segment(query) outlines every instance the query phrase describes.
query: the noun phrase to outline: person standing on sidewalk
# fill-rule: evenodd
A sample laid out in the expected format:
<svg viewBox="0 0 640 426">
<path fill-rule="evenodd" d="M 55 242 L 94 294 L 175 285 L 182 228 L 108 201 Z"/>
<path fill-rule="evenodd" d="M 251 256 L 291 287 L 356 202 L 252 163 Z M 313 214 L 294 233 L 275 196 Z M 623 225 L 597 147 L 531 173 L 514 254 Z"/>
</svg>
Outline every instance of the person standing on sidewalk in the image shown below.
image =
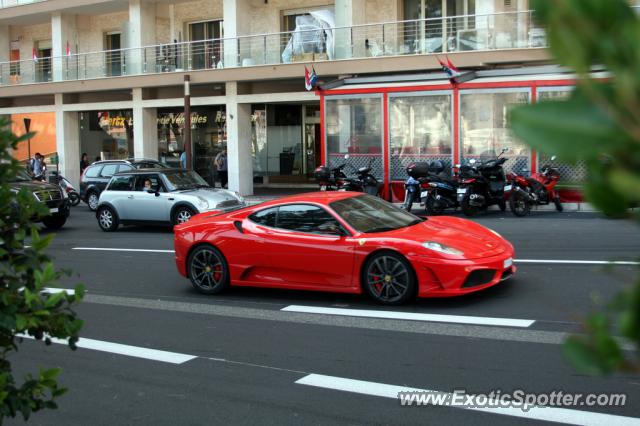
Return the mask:
<svg viewBox="0 0 640 426">
<path fill-rule="evenodd" d="M 222 188 L 226 188 L 228 180 L 227 157 L 226 148 L 223 148 L 221 152 L 215 157 L 214 164 L 216 168 L 218 176 L 220 177 L 221 185 Z"/>
</svg>

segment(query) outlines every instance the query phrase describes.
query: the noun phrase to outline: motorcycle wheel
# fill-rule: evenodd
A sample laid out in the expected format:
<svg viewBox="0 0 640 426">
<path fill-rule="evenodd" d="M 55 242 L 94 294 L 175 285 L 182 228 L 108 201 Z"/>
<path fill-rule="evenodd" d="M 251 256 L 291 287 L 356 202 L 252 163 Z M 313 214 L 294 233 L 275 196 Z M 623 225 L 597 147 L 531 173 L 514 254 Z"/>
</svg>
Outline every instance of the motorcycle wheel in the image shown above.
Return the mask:
<svg viewBox="0 0 640 426">
<path fill-rule="evenodd" d="M 441 215 L 444 211 L 445 209 L 443 207 L 436 205 L 436 201 L 434 197 L 433 196 L 429 196 L 426 200 L 425 206 L 425 210 L 428 215 Z"/>
<path fill-rule="evenodd" d="M 562 205 L 559 197 L 555 197 L 554 200 L 553 199 L 557 211 L 560 212 L 564 211 L 563 210 L 563 205 Z"/>
<path fill-rule="evenodd" d="M 77 193 L 73 192 L 72 191 L 69 195 L 69 199 L 71 206 L 77 206 L 80 202 L 81 201 L 79 196 Z"/>
<path fill-rule="evenodd" d="M 515 216 L 520 217 L 524 217 L 530 213 L 531 205 L 526 199 L 523 195 L 518 192 L 513 192 L 509 200 L 509 205 L 510 209 Z"/>
<path fill-rule="evenodd" d="M 465 196 L 462 201 L 461 204 L 461 209 L 464 215 L 470 217 L 477 215 L 480 210 L 480 208 L 475 206 L 470 205 L 470 200 L 469 196 Z"/>
</svg>

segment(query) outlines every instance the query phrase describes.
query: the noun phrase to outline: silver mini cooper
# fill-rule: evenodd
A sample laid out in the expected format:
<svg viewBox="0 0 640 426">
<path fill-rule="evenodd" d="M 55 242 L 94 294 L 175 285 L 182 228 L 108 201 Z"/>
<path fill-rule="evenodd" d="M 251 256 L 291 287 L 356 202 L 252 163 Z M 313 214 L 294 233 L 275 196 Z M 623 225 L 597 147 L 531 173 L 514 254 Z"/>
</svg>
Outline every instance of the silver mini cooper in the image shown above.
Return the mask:
<svg viewBox="0 0 640 426">
<path fill-rule="evenodd" d="M 99 226 L 104 231 L 115 231 L 120 224 L 177 224 L 185 222 L 196 214 L 213 210 L 228 211 L 246 206 L 243 198 L 231 191 L 212 188 L 195 172 L 182 169 L 141 169 L 115 174 L 109 182 L 105 190 L 101 193 L 96 213 Z"/>
</svg>

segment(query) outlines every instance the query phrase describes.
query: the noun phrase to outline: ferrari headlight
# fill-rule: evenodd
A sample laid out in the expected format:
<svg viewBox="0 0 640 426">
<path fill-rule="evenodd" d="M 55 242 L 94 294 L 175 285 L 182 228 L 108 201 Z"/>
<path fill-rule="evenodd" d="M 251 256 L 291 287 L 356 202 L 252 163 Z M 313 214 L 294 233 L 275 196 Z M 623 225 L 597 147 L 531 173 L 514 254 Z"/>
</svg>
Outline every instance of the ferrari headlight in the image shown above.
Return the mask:
<svg viewBox="0 0 640 426">
<path fill-rule="evenodd" d="M 446 254 L 455 255 L 461 255 L 465 254 L 461 251 L 443 244 L 433 241 L 423 242 L 422 246 L 430 250 Z"/>
<path fill-rule="evenodd" d="M 495 235 L 499 237 L 499 238 L 503 238 L 499 233 L 490 228 L 486 228 Z"/>
<path fill-rule="evenodd" d="M 205 198 L 198 196 L 198 206 L 200 210 L 205 210 L 209 208 L 209 204 L 207 200 Z"/>
</svg>

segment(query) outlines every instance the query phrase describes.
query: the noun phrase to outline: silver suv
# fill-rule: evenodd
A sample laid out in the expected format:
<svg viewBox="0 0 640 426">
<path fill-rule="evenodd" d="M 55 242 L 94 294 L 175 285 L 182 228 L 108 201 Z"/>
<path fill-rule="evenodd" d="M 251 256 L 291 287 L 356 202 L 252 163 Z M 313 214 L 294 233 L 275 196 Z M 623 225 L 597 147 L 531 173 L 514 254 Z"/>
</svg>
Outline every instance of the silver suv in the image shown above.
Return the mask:
<svg viewBox="0 0 640 426">
<path fill-rule="evenodd" d="M 228 211 L 246 206 L 244 200 L 237 194 L 228 190 L 211 188 L 196 172 L 182 169 L 154 169 L 143 169 L 114 174 L 106 188 L 100 195 L 96 215 L 99 225 L 103 231 L 115 231 L 120 224 L 176 224 L 186 222 L 195 214 L 213 210 Z"/>
</svg>

